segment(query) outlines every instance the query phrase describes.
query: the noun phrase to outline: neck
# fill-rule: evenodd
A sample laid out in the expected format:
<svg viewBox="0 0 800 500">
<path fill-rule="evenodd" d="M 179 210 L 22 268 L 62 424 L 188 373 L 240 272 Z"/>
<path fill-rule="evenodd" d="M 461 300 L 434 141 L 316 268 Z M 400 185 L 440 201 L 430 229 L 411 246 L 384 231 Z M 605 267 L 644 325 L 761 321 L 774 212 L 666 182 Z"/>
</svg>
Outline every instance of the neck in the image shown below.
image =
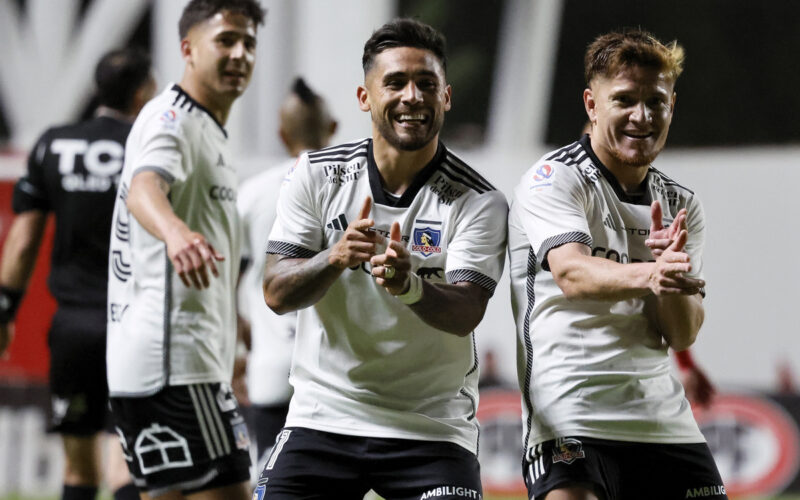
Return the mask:
<svg viewBox="0 0 800 500">
<path fill-rule="evenodd" d="M 649 164 L 639 166 L 621 163 L 607 148 L 595 143 L 594 136 L 590 136 L 592 149 L 598 158 L 608 170 L 612 173 L 626 193 L 633 193 L 637 191 L 646 177 L 649 169 Z"/>
<path fill-rule="evenodd" d="M 375 130 L 373 136 L 373 156 L 384 183 L 384 187 L 390 192 L 396 195 L 401 195 L 411 184 L 417 173 L 423 169 L 435 156 L 438 146 L 438 135 L 422 148 L 414 151 L 408 151 L 400 150 L 391 145 Z"/>
<path fill-rule="evenodd" d="M 225 125 L 230 112 L 230 109 L 235 98 L 231 99 L 223 96 L 216 95 L 212 92 L 204 85 L 191 76 L 187 70 L 184 75 L 179 85 L 193 99 L 207 109 L 222 126 Z"/>
<path fill-rule="evenodd" d="M 125 112 L 106 106 L 100 104 L 95 111 L 94 115 L 97 117 L 108 117 L 113 118 L 119 121 L 130 123 L 135 122 L 136 114 L 125 113 Z"/>
</svg>

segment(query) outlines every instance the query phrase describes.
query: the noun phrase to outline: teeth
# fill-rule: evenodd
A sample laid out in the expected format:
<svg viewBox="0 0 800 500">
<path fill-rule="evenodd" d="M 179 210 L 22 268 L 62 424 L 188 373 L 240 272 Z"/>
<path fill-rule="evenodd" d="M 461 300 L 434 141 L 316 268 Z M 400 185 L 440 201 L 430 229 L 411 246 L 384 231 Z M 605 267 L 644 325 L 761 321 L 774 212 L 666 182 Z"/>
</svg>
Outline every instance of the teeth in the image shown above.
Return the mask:
<svg viewBox="0 0 800 500">
<path fill-rule="evenodd" d="M 400 114 L 397 119 L 400 121 L 422 120 L 426 119 L 425 118 L 423 114 Z"/>
</svg>

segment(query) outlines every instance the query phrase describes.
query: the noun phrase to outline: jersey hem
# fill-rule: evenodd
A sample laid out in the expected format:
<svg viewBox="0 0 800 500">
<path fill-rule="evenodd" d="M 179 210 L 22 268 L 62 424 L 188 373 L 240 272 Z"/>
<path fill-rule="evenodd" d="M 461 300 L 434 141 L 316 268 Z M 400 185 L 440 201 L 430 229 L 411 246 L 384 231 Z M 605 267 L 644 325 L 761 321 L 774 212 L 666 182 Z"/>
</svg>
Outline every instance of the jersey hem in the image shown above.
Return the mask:
<svg viewBox="0 0 800 500">
<path fill-rule="evenodd" d="M 538 436 L 529 438 L 529 447 L 562 437 L 569 437 L 578 436 L 616 441 L 639 443 L 666 444 L 689 444 L 706 443 L 706 439 L 701 435 L 692 437 L 688 436 L 670 436 L 660 437 L 649 435 L 642 435 L 621 433 L 599 432 L 586 429 L 575 428 L 577 429 L 570 429 L 551 434 Z"/>
<path fill-rule="evenodd" d="M 405 439 L 409 440 L 431 442 L 447 442 L 459 445 L 474 455 L 477 455 L 477 446 L 468 442 L 467 440 L 458 439 L 453 437 L 423 435 L 393 430 L 392 432 L 376 430 L 356 430 L 351 427 L 341 427 L 330 425 L 321 424 L 315 421 L 296 418 L 287 419 L 284 427 L 303 427 L 325 432 L 349 436 L 373 438 Z"/>
<path fill-rule="evenodd" d="M 228 384 L 229 382 L 216 378 L 181 379 L 177 380 L 172 376 L 169 383 L 163 383 L 163 381 L 156 387 L 150 387 L 135 391 L 109 391 L 109 397 L 145 397 L 152 396 L 166 387 L 182 386 L 206 383 L 219 383 Z"/>
</svg>

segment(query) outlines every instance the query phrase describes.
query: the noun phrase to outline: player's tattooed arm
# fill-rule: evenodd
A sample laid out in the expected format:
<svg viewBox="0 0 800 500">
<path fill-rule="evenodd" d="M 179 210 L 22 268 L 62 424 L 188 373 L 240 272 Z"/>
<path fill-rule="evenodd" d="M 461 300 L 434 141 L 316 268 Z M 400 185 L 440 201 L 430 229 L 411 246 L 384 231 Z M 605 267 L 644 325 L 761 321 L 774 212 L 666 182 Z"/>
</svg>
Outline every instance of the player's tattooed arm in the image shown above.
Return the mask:
<svg viewBox="0 0 800 500">
<path fill-rule="evenodd" d="M 311 258 L 294 258 L 286 256 L 271 254 L 267 256 L 264 273 L 263 291 L 266 304 L 276 313 L 282 314 L 313 305 L 324 296 L 328 289 L 344 270 L 368 261 L 375 254 L 377 242 L 383 237 L 368 229 L 374 225 L 374 221 L 368 218 L 372 201 L 368 196 L 361 209 L 358 219 L 349 224 L 342 238 L 330 248 L 323 251 Z"/>
<path fill-rule="evenodd" d="M 409 306 L 419 318 L 429 325 L 446 332 L 460 336 L 466 336 L 474 330 L 483 318 L 491 294 L 486 288 L 471 282 L 460 282 L 452 284 L 437 283 L 433 284 L 423 280 L 423 295 L 421 300 Z"/>
<path fill-rule="evenodd" d="M 208 274 L 209 270 L 213 276 L 220 276 L 215 263 L 225 259 L 202 234 L 192 231 L 174 212 L 167 196 L 170 186 L 162 176 L 153 171 L 144 171 L 135 174 L 132 180 L 127 201 L 127 206 L 130 212 L 143 227 L 154 236 L 166 243 L 168 256 L 176 272 L 185 286 L 201 289 L 208 287 L 210 283 Z"/>
<path fill-rule="evenodd" d="M 371 258 L 371 272 L 379 286 L 383 286 L 388 293 L 397 296 L 407 294 L 413 285 L 412 280 L 416 280 L 421 289 L 419 294 L 409 306 L 416 315 L 426 323 L 440 330 L 460 336 L 465 336 L 472 332 L 483 317 L 490 295 L 489 291 L 479 285 L 469 282 L 461 282 L 454 284 L 430 283 L 416 276 L 412 276 L 410 254 L 402 241 L 399 223 L 393 222 L 390 231 L 390 237 L 386 251 Z"/>
</svg>

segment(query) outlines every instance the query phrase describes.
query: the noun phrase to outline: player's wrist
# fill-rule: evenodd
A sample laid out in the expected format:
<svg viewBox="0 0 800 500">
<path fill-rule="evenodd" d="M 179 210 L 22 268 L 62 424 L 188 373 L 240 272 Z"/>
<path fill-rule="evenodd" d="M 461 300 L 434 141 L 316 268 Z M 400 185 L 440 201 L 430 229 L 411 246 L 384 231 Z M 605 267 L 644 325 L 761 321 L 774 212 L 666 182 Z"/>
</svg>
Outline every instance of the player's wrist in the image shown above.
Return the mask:
<svg viewBox="0 0 800 500">
<path fill-rule="evenodd" d="M 0 324 L 6 324 L 14 320 L 17 311 L 24 293 L 24 289 L 16 289 L 9 287 L 0 285 Z"/>
<path fill-rule="evenodd" d="M 413 272 L 408 272 L 408 287 L 406 291 L 396 296 L 396 298 L 406 305 L 412 305 L 420 301 L 423 295 L 423 281 L 420 276 Z"/>
</svg>

